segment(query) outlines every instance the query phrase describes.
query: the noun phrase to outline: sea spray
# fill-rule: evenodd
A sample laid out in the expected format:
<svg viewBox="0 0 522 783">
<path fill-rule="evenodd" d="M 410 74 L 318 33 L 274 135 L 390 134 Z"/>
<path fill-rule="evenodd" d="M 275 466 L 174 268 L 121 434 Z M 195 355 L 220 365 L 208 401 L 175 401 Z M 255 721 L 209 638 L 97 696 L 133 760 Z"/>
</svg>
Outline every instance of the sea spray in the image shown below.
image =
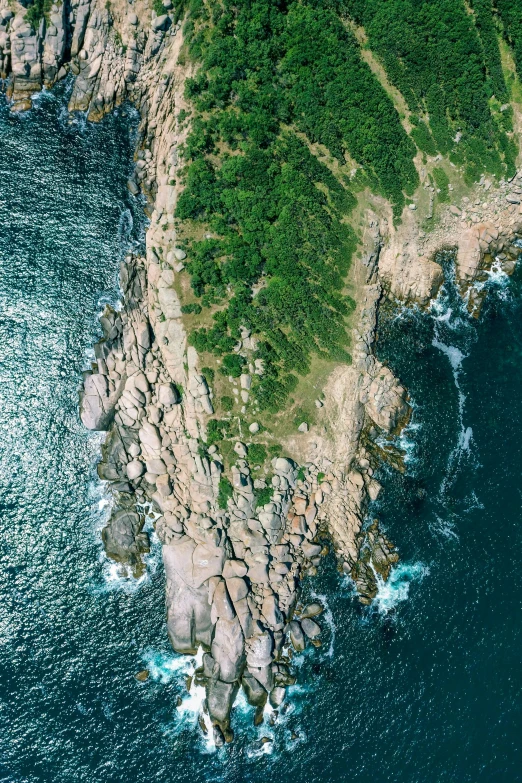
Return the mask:
<svg viewBox="0 0 522 783">
<path fill-rule="evenodd" d="M 376 611 L 380 614 L 385 615 L 397 608 L 399 604 L 405 601 L 409 598 L 410 587 L 412 582 L 417 581 L 421 581 L 430 573 L 429 568 L 419 561 L 415 563 L 400 563 L 391 569 L 390 575 L 386 583 L 380 575 L 376 573 L 376 579 L 378 587 L 378 592 L 371 606 L 372 610 Z"/>
</svg>

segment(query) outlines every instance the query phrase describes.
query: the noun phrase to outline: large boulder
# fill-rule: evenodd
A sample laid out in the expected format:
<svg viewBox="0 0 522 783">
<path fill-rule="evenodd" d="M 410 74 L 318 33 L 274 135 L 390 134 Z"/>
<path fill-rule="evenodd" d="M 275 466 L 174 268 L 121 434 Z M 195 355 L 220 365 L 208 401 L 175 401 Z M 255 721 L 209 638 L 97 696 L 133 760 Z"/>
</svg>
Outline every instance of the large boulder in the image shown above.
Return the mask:
<svg viewBox="0 0 522 783">
<path fill-rule="evenodd" d="M 186 536 L 163 547 L 163 558 L 167 582 L 167 625 L 169 637 L 176 652 L 194 654 L 200 644 L 209 649 L 211 644 L 213 626 L 208 598 L 208 585 L 193 580 L 192 557 L 196 546 L 194 541 Z"/>
<path fill-rule="evenodd" d="M 238 683 L 229 683 L 218 680 L 210 680 L 207 686 L 207 704 L 210 717 L 213 723 L 217 723 L 220 727 L 224 728 L 228 727 L 230 713 L 238 690 Z"/>
<path fill-rule="evenodd" d="M 226 682 L 233 682 L 239 679 L 241 675 L 245 664 L 244 643 L 243 635 L 239 621 L 236 616 L 233 620 L 229 621 L 222 618 L 219 618 L 216 624 L 211 650 L 211 654 L 219 666 L 220 674 L 220 679 Z"/>
<path fill-rule="evenodd" d="M 134 511 L 126 509 L 119 509 L 112 514 L 107 526 L 102 531 L 102 539 L 107 556 L 119 562 L 133 562 L 139 554 L 149 550 L 148 535 L 141 532 L 144 522 L 144 518 Z"/>
<path fill-rule="evenodd" d="M 111 394 L 109 390 L 108 377 L 99 373 L 91 373 L 85 378 L 83 389 L 80 393 L 80 417 L 85 427 L 91 430 L 102 431 L 107 431 L 112 423 L 115 412 L 115 406 L 123 390 L 123 382 L 119 384 Z"/>
<path fill-rule="evenodd" d="M 267 692 L 257 679 L 249 672 L 245 672 L 242 677 L 242 685 L 248 702 L 251 706 L 258 707 L 264 707 L 267 701 Z"/>
</svg>

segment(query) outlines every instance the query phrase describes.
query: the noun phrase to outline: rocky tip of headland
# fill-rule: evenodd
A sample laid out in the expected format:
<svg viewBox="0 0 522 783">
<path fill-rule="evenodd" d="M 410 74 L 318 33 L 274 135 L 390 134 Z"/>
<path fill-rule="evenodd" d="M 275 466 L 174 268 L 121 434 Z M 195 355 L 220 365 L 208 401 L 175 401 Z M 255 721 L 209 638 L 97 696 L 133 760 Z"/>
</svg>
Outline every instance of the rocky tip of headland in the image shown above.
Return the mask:
<svg viewBox="0 0 522 783">
<path fill-rule="evenodd" d="M 111 482 L 117 501 L 102 537 L 108 555 L 140 572 L 142 555 L 149 547 L 142 510 L 150 502 L 159 516 L 154 526 L 161 542 L 167 582 L 167 628 L 173 647 L 179 653 L 194 654 L 200 645 L 205 651 L 203 669 L 196 675 L 207 687 L 206 707 L 218 742 L 231 738 L 229 715 L 239 686 L 257 710 L 269 700 L 274 709 L 282 704 L 287 686 L 293 682 L 289 650 L 302 651 L 307 643 L 319 646 L 321 629 L 310 608 L 300 615 L 296 608 L 301 577 L 314 574 L 326 551 L 325 538 L 331 539 L 345 573 L 351 573 L 359 558 L 359 537 L 369 499 L 376 498 L 381 488 L 374 476 L 375 459 L 359 440 L 360 428 L 370 420 L 376 432 L 392 432 L 408 413 L 407 393 L 387 368 L 371 355 L 379 286 L 369 279 L 370 300 L 368 312 L 360 319 L 359 345 L 350 377 L 344 377 L 336 415 L 347 416 L 345 436 L 337 425 L 338 442 L 330 445 L 330 458 L 321 452 L 302 466 L 281 455 L 270 460 L 267 497 L 260 501 L 249 461 L 249 442 L 236 441 L 228 471 L 219 444 L 207 447 L 207 420 L 213 412 L 213 389 L 199 369 L 197 353 L 185 343 L 181 310 L 173 282 L 178 259 L 172 252 L 164 262 L 153 252 L 144 257 L 128 257 L 120 272 L 124 306 L 118 312 L 107 306 L 100 320 L 104 337 L 95 347 L 95 364 L 85 375 L 80 405 L 82 422 L 91 429 L 109 431 L 98 470 L 101 478 Z M 334 414 L 326 395 L 325 416 Z M 363 267 L 366 275 L 375 276 L 375 270 Z M 365 585 L 362 600 L 372 590 Z"/>
</svg>

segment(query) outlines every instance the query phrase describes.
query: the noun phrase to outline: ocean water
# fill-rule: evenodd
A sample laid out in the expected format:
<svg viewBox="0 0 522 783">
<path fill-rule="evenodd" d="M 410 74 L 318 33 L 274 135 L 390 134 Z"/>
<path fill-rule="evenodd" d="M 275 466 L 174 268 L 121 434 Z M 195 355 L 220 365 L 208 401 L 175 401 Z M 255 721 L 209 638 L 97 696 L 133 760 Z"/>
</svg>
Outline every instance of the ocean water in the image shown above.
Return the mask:
<svg viewBox="0 0 522 783">
<path fill-rule="evenodd" d="M 386 308 L 382 313 L 377 350 L 408 387 L 414 404 L 413 420 L 398 442 L 407 454 L 405 474 L 380 470 L 385 491 L 372 510 L 398 547 L 402 559 L 370 609 L 360 608 L 349 581 L 339 575 L 331 559 L 304 590 L 326 602 L 324 645 L 297 658 L 298 681 L 276 721 L 268 710 L 264 727 L 254 730 L 251 710 L 241 698 L 234 715 L 237 742 L 216 752 L 196 726 L 203 693 L 185 683 L 197 662 L 176 656 L 169 647 L 164 626 L 164 580 L 156 543 L 145 576 L 138 584 L 104 559 L 99 534 L 110 501 L 95 471 L 102 436 L 84 431 L 77 417 L 77 385 L 99 331 L 96 319 L 104 302 L 118 302 L 117 267 L 128 246 L 143 240 L 142 208 L 125 190 L 131 166 L 135 117 L 123 110 L 96 126 L 68 121 L 61 94 L 41 95 L 34 113 L 14 118 L 0 105 L 0 781 L 8 783 L 164 783 L 321 781 L 423 783 L 522 780 L 521 727 L 522 477 L 522 276 L 518 270 L 510 281 L 497 271 L 486 282 L 490 294 L 479 322 L 468 318 L 455 293 L 447 256 L 447 285 L 429 314 Z M 147 666 L 152 676 L 140 684 L 134 675 Z"/>
</svg>

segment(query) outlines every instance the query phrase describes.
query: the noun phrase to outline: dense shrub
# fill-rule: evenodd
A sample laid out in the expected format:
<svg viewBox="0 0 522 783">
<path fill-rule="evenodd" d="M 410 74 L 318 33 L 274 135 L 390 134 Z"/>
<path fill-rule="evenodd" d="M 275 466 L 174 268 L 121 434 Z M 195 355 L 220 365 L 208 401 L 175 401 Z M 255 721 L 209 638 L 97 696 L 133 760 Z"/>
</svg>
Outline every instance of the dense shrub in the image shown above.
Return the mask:
<svg viewBox="0 0 522 783">
<path fill-rule="evenodd" d="M 271 0 L 250 0 L 241 4 L 225 0 L 219 4 L 192 4 L 185 30 L 192 58 L 201 66 L 187 83 L 186 95 L 193 107 L 193 120 L 185 148 L 185 187 L 177 203 L 177 218 L 207 225 L 213 238 L 193 241 L 187 266 L 193 290 L 203 306 L 226 303 L 214 316 L 216 325 L 196 330 L 189 339 L 196 349 L 224 356 L 222 372 L 237 377 L 241 368 L 230 352 L 240 336 L 240 326 L 245 326 L 261 337 L 257 357 L 265 360 L 266 374 L 256 378 L 251 392 L 263 409 L 278 410 L 297 383 L 297 376 L 309 371 L 311 352 L 338 361 L 350 361 L 346 323 L 355 303 L 343 292 L 356 238 L 344 219 L 356 203 L 345 174 L 334 175 L 309 147 L 318 141 L 344 166 L 348 155 L 362 166 L 374 188 L 392 201 L 397 217 L 401 213 L 405 197 L 418 183 L 413 161 L 415 146 L 404 130 L 391 100 L 362 58 L 357 41 L 334 7 L 324 3 Z"/>
<path fill-rule="evenodd" d="M 340 0 L 340 6 L 352 15 L 356 22 L 365 27 L 371 47 L 382 61 L 392 82 L 403 94 L 411 111 L 427 121 L 436 150 L 451 156 L 455 163 L 466 163 L 468 176 L 476 179 L 484 169 L 499 176 L 503 173 L 502 161 L 511 168 L 511 155 L 505 155 L 506 143 L 505 132 L 496 123 L 488 102 L 493 94 L 502 101 L 506 98 L 506 88 L 502 70 L 491 0 L 473 0 L 471 14 L 464 0 Z M 419 121 L 411 135 L 423 151 L 433 155 L 431 139 Z M 518 26 L 521 16 L 506 10 L 514 28 Z M 500 6 L 513 6 L 512 0 L 501 0 Z M 514 0 L 522 8 L 522 0 Z M 456 142 L 457 131 L 461 138 Z"/>
</svg>

